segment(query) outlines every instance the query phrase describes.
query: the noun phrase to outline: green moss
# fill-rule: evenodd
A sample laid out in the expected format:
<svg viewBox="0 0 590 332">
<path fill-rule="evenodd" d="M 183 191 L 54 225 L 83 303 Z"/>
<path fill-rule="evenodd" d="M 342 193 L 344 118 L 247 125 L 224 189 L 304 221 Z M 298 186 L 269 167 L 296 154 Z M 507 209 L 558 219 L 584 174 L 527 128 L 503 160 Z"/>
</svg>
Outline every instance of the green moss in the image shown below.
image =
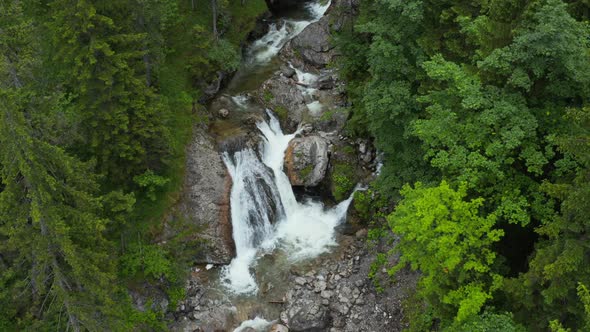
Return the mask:
<svg viewBox="0 0 590 332">
<path fill-rule="evenodd" d="M 350 145 L 346 145 L 340 150 L 345 154 L 353 156 L 355 154 L 355 150 L 354 147 Z"/>
<path fill-rule="evenodd" d="M 337 163 L 334 167 L 332 174 L 332 193 L 335 199 L 339 201 L 346 199 L 346 197 L 354 188 L 355 184 L 352 179 L 354 178 L 354 169 L 351 165 L 344 163 Z"/>
<path fill-rule="evenodd" d="M 372 196 L 373 192 L 370 189 L 365 191 L 357 191 L 354 195 L 354 201 L 353 205 L 355 210 L 361 219 L 366 220 L 364 221 L 371 219 L 372 203 L 371 205 L 372 200 Z"/>
<path fill-rule="evenodd" d="M 325 121 L 331 120 L 332 119 L 334 115 L 337 110 L 333 109 L 335 110 L 330 110 L 325 112 L 320 116 L 320 120 Z"/>
<path fill-rule="evenodd" d="M 311 173 L 313 171 L 314 167 L 313 165 L 308 165 L 300 171 L 300 174 L 301 176 L 304 180 L 308 178 L 308 177 Z"/>
<path fill-rule="evenodd" d="M 182 286 L 180 286 L 172 287 L 168 288 L 167 293 L 169 300 L 168 310 L 176 310 L 178 303 L 186 298 L 186 288 Z"/>
<path fill-rule="evenodd" d="M 264 90 L 263 95 L 263 97 L 264 101 L 268 103 L 272 101 L 274 98 L 273 94 L 268 90 Z"/>
<path fill-rule="evenodd" d="M 278 116 L 279 120 L 283 121 L 287 120 L 288 116 L 288 111 L 285 107 L 281 106 L 276 106 L 274 109 L 275 114 Z"/>
</svg>

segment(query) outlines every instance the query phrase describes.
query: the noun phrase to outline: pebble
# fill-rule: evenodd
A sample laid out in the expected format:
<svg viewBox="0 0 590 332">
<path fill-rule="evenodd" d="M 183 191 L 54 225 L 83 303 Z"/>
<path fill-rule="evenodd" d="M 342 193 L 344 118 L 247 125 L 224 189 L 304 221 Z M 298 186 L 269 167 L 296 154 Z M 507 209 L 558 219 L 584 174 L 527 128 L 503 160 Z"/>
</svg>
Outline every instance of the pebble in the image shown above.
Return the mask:
<svg viewBox="0 0 590 332">
<path fill-rule="evenodd" d="M 333 293 L 332 291 L 325 290 L 321 292 L 320 296 L 325 299 L 328 299 L 332 297 Z"/>
<path fill-rule="evenodd" d="M 314 284 L 314 290 L 317 294 L 318 293 L 325 290 L 327 287 L 326 281 L 320 280 Z"/>
<path fill-rule="evenodd" d="M 295 283 L 302 286 L 306 284 L 306 282 L 307 282 L 305 278 L 301 277 L 296 277 L 295 279 Z"/>
</svg>

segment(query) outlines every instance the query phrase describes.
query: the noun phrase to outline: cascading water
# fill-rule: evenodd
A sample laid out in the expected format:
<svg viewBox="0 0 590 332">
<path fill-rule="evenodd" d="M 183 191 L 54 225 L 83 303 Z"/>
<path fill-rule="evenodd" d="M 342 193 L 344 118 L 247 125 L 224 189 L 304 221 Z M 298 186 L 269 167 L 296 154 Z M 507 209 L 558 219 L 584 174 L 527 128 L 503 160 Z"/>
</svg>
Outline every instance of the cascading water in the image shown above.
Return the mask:
<svg viewBox="0 0 590 332">
<path fill-rule="evenodd" d="M 283 134 L 278 119 L 269 111 L 269 121 L 260 122 L 257 126 L 262 135 L 259 158 L 255 151 L 249 148 L 236 152 L 232 155 L 226 152 L 223 157 L 233 181 L 230 201 L 234 240 L 236 245 L 236 257 L 223 271 L 222 279 L 226 287 L 236 294 L 256 293 L 258 288 L 255 278 L 250 270 L 255 264 L 257 255 L 278 248 L 285 251 L 290 259 L 294 261 L 314 257 L 329 250 L 335 243 L 335 228 L 344 218 L 353 196 L 332 208 L 325 208 L 321 202 L 309 200 L 302 202 L 297 201 L 288 178 L 283 169 L 284 155 L 289 143 L 298 133 Z"/>
<path fill-rule="evenodd" d="M 314 99 L 314 95 L 317 91 L 317 88 L 314 87 L 319 79 L 318 75 L 312 73 L 308 73 L 301 70 L 289 64 L 292 69 L 295 70 L 297 77 L 299 85 L 298 86 L 303 95 L 313 100 Z M 318 116 L 322 110 L 323 106 L 320 101 L 316 100 L 306 104 L 312 116 Z"/>
<path fill-rule="evenodd" d="M 325 13 L 331 4 L 331 0 L 322 5 L 318 2 L 314 2 L 307 4 L 307 10 L 310 16 L 309 20 L 294 20 L 288 19 L 282 20 L 276 24 L 271 24 L 267 34 L 252 44 L 248 51 L 248 57 L 253 64 L 262 64 L 270 61 L 273 57 L 277 55 L 284 45 L 291 39 L 303 31 L 310 24 L 318 21 Z"/>
</svg>

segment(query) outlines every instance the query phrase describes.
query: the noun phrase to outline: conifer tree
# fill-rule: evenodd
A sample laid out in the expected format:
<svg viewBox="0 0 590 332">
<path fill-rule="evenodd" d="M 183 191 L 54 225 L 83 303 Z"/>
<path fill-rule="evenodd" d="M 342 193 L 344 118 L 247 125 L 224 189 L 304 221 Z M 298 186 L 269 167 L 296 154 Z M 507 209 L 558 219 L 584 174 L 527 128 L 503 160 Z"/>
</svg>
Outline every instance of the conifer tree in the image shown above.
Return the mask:
<svg viewBox="0 0 590 332">
<path fill-rule="evenodd" d="M 25 101 L 34 96 L 18 91 L 4 90 L 0 95 L 4 102 L 0 107 L 0 143 L 3 148 L 0 153 L 1 175 L 4 188 L 0 195 L 0 234 L 5 240 L 0 247 L 2 253 L 8 253 L 11 261 L 9 267 L 1 273 L 12 296 L 28 293 L 33 304 L 33 316 L 41 321 L 59 319 L 62 312 L 67 319 L 67 323 L 74 331 L 103 329 L 116 321 L 116 304 L 113 284 L 115 273 L 110 245 L 103 235 L 109 221 L 101 217 L 102 199 L 96 195 L 98 188 L 95 177 L 87 165 L 66 154 L 63 150 L 36 137 L 26 123 L 27 106 Z M 24 277 L 25 283 L 18 277 Z M 15 298 L 15 302 L 23 300 Z"/>
<path fill-rule="evenodd" d="M 32 57 L 38 46 L 32 36 L 36 29 L 23 13 L 22 2 L 0 2 L 0 29 L 10 32 L 13 38 L 2 39 L 0 43 L 0 160 L 0 283 L 0 330 L 36 329 L 41 330 L 89 330 L 120 329 L 121 323 L 115 280 L 116 273 L 111 245 L 104 236 L 109 220 L 103 217 L 105 213 L 103 206 L 109 196 L 100 196 L 96 177 L 90 164 L 81 162 L 50 141 L 45 127 L 50 127 L 53 121 L 46 110 L 59 107 L 59 100 L 38 87 L 32 75 L 40 64 L 37 58 Z M 127 207 L 132 200 L 126 199 Z"/>
<path fill-rule="evenodd" d="M 146 35 L 134 32 L 129 22 L 131 15 L 128 2 L 109 2 L 86 0 L 54 0 L 50 4 L 48 29 L 52 37 L 53 60 L 58 66 L 57 72 L 67 91 L 76 97 L 74 101 L 82 114 L 85 141 L 79 142 L 78 152 L 86 158 L 96 158 L 99 171 L 107 176 L 112 183 L 131 183 L 132 176 L 140 174 L 149 168 L 158 169 L 167 152 L 166 131 L 163 125 L 166 113 L 154 92 L 146 83 L 143 60 L 145 49 L 142 45 Z"/>
</svg>

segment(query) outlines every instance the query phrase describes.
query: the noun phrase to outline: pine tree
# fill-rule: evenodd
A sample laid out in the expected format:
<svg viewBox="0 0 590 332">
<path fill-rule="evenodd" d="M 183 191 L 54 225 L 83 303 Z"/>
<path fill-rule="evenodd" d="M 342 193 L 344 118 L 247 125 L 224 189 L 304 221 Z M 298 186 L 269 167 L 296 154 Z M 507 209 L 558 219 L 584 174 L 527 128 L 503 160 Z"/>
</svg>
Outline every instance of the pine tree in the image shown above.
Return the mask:
<svg viewBox="0 0 590 332">
<path fill-rule="evenodd" d="M 117 309 L 113 284 L 115 275 L 114 259 L 108 254 L 112 251 L 111 245 L 103 235 L 109 222 L 102 217 L 102 198 L 96 195 L 98 187 L 89 165 L 82 163 L 59 148 L 36 137 L 26 122 L 26 113 L 35 111 L 27 108 L 32 94 L 17 91 L 3 90 L 0 96 L 4 102 L 0 107 L 0 143 L 3 148 L 0 153 L 1 175 L 4 188 L 0 195 L 0 235 L 5 239 L 0 247 L 0 252 L 7 253 L 10 260 L 9 267 L 1 272 L 6 289 L 15 297 L 19 294 L 28 294 L 33 306 L 31 312 L 32 316 L 46 323 L 61 319 L 62 312 L 67 319 L 67 323 L 74 331 L 87 330 L 100 330 L 116 324 Z M 15 303 L 22 302 L 22 298 L 12 298 Z"/>
<path fill-rule="evenodd" d="M 67 91 L 76 97 L 74 101 L 82 115 L 85 141 L 79 142 L 78 153 L 88 159 L 96 157 L 98 170 L 106 175 L 111 183 L 130 183 L 133 176 L 143 173 L 147 169 L 159 169 L 167 151 L 167 136 L 164 124 L 166 113 L 154 92 L 146 83 L 144 57 L 146 49 L 144 45 L 145 35 L 134 31 L 129 21 L 132 17 L 128 2 L 108 2 L 85 0 L 55 0 L 50 3 L 48 28 L 52 38 L 53 60 L 58 66 L 57 72 Z"/>
<path fill-rule="evenodd" d="M 40 64 L 39 58 L 32 56 L 39 48 L 34 37 L 35 27 L 23 12 L 21 1 L 0 3 L 0 29 L 14 36 L 0 41 L 0 154 L 0 306 L 0 329 L 7 330 L 35 329 L 50 330 L 64 330 L 66 325 L 75 331 L 88 330 L 120 329 L 122 323 L 117 296 L 115 257 L 111 257 L 112 247 L 104 236 L 109 220 L 103 206 L 112 195 L 100 196 L 96 177 L 90 164 L 81 162 L 51 142 L 50 128 L 54 125 L 53 110 L 62 106 L 61 98 L 41 88 L 33 76 Z M 133 200 L 123 196 L 128 209 Z"/>
</svg>

